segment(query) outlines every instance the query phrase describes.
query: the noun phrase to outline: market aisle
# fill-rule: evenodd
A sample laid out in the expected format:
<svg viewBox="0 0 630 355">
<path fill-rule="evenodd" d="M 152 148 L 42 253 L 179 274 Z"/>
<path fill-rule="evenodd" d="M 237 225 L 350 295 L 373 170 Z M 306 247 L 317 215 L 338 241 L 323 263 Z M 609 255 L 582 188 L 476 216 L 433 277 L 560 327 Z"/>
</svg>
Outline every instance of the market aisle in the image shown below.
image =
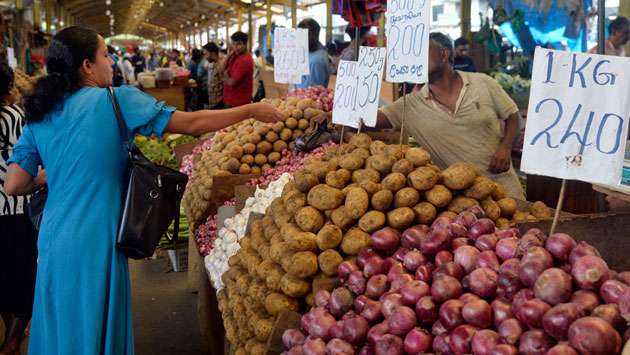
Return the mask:
<svg viewBox="0 0 630 355">
<path fill-rule="evenodd" d="M 166 258 L 149 261 L 129 260 L 129 266 L 132 286 L 135 343 L 136 355 L 173 354 L 183 355 L 192 354 L 208 354 L 206 341 L 201 338 L 197 318 L 197 295 L 189 293 L 186 289 L 187 283 L 186 272 L 175 273 L 170 271 L 170 266 Z"/>
</svg>

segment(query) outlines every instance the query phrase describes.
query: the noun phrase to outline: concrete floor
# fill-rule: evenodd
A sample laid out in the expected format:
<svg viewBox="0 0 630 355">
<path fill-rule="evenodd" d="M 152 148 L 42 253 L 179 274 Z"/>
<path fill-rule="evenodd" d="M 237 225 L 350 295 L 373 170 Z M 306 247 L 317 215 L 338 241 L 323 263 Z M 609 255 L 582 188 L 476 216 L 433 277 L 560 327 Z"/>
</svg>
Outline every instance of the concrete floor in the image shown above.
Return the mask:
<svg viewBox="0 0 630 355">
<path fill-rule="evenodd" d="M 159 354 L 170 355 L 187 355 L 191 354 L 200 355 L 208 354 L 207 340 L 201 338 L 197 317 L 197 295 L 190 293 L 186 290 L 187 282 L 186 272 L 173 273 L 170 264 L 164 256 L 155 260 L 130 260 L 129 264 L 132 287 L 132 291 L 135 347 L 137 355 L 155 355 Z M 4 325 L 0 320 L 0 344 L 4 336 Z M 22 349 L 22 354 L 27 354 L 26 339 Z"/>
</svg>

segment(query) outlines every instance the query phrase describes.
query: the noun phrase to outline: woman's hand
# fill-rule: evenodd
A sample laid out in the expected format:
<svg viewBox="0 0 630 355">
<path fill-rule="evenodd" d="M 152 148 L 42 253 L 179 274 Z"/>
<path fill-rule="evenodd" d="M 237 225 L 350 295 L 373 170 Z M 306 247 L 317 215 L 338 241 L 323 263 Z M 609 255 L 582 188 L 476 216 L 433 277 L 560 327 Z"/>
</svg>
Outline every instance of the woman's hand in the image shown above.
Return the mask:
<svg viewBox="0 0 630 355">
<path fill-rule="evenodd" d="M 252 117 L 257 120 L 263 122 L 270 123 L 274 123 L 278 121 L 284 121 L 285 119 L 284 115 L 272 105 L 267 103 L 260 102 L 258 103 L 250 104 L 249 110 Z"/>
</svg>

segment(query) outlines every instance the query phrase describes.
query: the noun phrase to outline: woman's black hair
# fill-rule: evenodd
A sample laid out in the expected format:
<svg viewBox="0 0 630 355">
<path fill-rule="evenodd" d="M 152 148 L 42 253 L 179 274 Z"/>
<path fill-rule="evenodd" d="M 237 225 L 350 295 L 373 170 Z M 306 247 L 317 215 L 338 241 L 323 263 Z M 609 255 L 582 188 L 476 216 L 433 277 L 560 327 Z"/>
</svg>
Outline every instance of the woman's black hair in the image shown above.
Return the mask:
<svg viewBox="0 0 630 355">
<path fill-rule="evenodd" d="M 65 96 L 78 90 L 81 84 L 81 79 L 80 69 L 85 59 L 94 61 L 99 43 L 98 34 L 93 30 L 77 26 L 73 26 L 65 29 L 54 36 L 48 50 L 46 61 L 47 75 L 37 81 L 31 94 L 25 97 L 26 121 L 31 122 L 40 122 L 46 114 L 55 109 L 62 104 Z"/>
<path fill-rule="evenodd" d="M 191 61 L 198 62 L 202 59 L 203 56 L 202 51 L 196 48 L 192 50 L 191 59 L 193 60 Z"/>
<path fill-rule="evenodd" d="M 0 62 L 0 100 L 3 100 L 9 95 L 14 84 L 14 75 L 13 71 L 6 61 L 2 60 Z"/>
</svg>

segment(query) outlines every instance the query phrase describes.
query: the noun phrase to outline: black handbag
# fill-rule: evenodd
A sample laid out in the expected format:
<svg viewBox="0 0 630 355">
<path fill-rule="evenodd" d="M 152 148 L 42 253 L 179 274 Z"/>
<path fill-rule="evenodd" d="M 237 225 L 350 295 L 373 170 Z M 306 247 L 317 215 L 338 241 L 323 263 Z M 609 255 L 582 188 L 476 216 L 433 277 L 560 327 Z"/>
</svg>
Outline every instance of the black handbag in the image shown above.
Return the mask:
<svg viewBox="0 0 630 355">
<path fill-rule="evenodd" d="M 132 259 L 142 259 L 152 256 L 160 240 L 166 233 L 170 224 L 174 219 L 174 231 L 171 241 L 176 241 L 179 230 L 179 224 L 180 204 L 188 178 L 186 175 L 167 167 L 155 164 L 146 158 L 142 153 L 129 139 L 129 134 L 113 90 L 110 86 L 108 90 L 117 120 L 122 141 L 128 151 L 128 159 L 126 175 L 128 179 L 123 210 L 120 222 L 117 240 L 117 245 L 123 254 Z"/>
<path fill-rule="evenodd" d="M 35 228 L 35 229 L 39 231 L 40 226 L 43 215 L 43 212 L 48 195 L 48 191 L 47 187 L 41 187 L 34 192 L 30 197 L 29 201 L 26 205 L 26 213 L 29 219 Z"/>
<path fill-rule="evenodd" d="M 339 135 L 334 129 L 330 127 L 325 123 L 315 123 L 315 126 L 313 130 L 297 138 L 295 142 L 295 146 L 296 150 L 303 152 L 308 152 L 313 150 L 330 141 L 337 142 L 339 141 Z"/>
</svg>

